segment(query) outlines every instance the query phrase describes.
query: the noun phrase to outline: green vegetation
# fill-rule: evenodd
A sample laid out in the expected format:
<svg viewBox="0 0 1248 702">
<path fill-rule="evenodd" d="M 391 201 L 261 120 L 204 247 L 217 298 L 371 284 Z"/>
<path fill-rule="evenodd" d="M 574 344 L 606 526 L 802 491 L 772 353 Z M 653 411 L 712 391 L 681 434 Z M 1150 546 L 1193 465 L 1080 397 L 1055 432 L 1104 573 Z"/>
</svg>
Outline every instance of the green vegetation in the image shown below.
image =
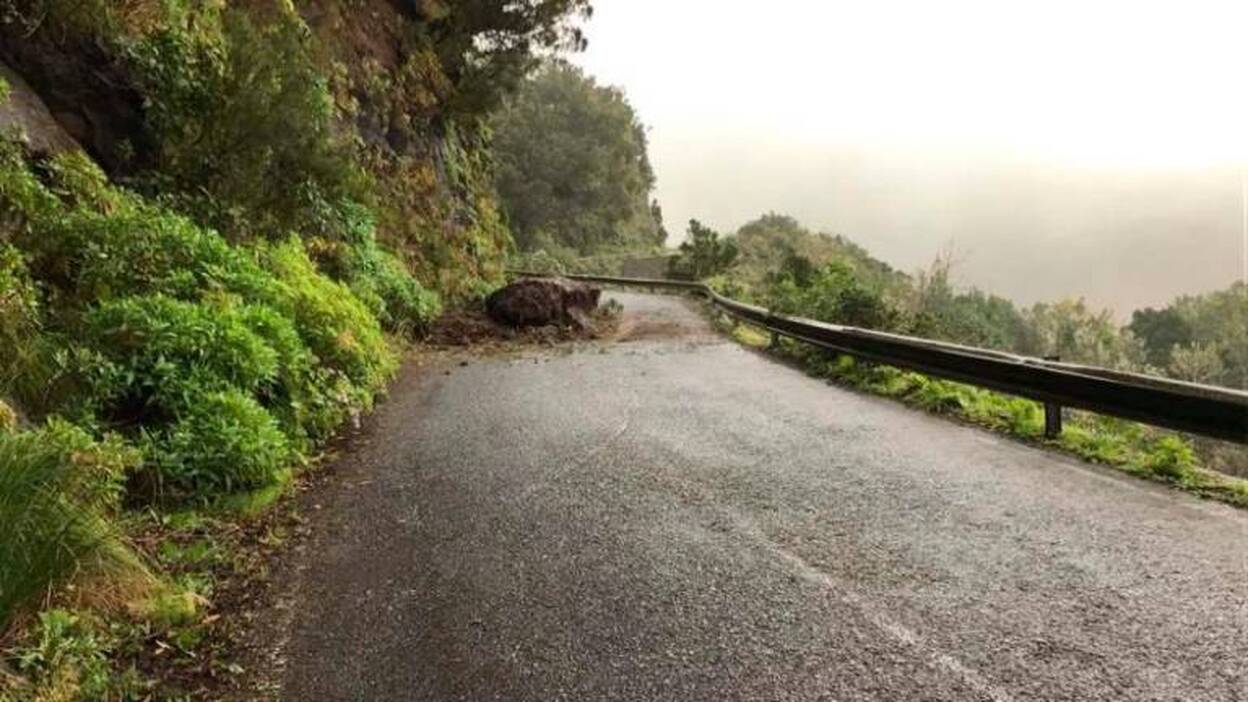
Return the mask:
<svg viewBox="0 0 1248 702">
<path fill-rule="evenodd" d="M 118 673 L 114 669 L 109 658 L 122 643 L 120 637 L 87 614 L 61 609 L 51 609 L 39 613 L 37 622 L 30 631 L 29 642 L 12 652 L 17 671 L 29 677 L 19 682 L 14 692 L 27 699 L 38 700 L 82 699 L 86 700 L 141 699 L 147 688 L 133 669 Z"/>
<path fill-rule="evenodd" d="M 730 267 L 737 258 L 739 252 L 736 242 L 728 238 L 721 238 L 718 232 L 706 227 L 696 220 L 690 220 L 687 240 L 680 245 L 678 255 L 670 260 L 670 273 L 676 277 L 691 279 L 702 279 L 721 273 Z"/>
<path fill-rule="evenodd" d="M 830 322 L 939 339 L 1126 370 L 1158 372 L 1147 360 L 1169 357 L 1168 373 L 1185 379 L 1181 365 L 1216 367 L 1237 363 L 1236 347 L 1248 309 L 1241 283 L 1226 291 L 1176 301 L 1170 312 L 1137 314 L 1132 326 L 1151 330 L 1151 338 L 1169 342 L 1140 343 L 1130 328 L 1117 329 L 1109 312 L 1094 312 L 1080 299 L 1019 309 L 1007 300 L 975 290 L 954 290 L 948 256 L 939 257 L 930 269 L 912 277 L 898 273 L 843 238 L 810 233 L 789 217 L 768 215 L 743 227 L 734 238 L 741 255 L 734 265 L 708 281 L 723 292 L 780 312 Z M 1062 436 L 1049 443 L 1087 459 L 1248 507 L 1248 481 L 1223 475 L 1248 468 L 1248 451 L 1222 443 L 1185 437 L 1122 420 L 1069 411 Z M 826 352 L 784 339 L 774 350 L 798 361 L 811 373 L 860 390 L 895 398 L 932 412 L 948 415 L 1032 441 L 1045 442 L 1043 408 L 1039 403 Z M 758 346 L 768 343 L 765 335 L 737 330 L 738 340 Z M 1165 325 L 1181 320 L 1186 337 Z"/>
<path fill-rule="evenodd" d="M 254 20 L 244 8 L 205 4 L 187 7 L 183 22 L 170 22 L 122 44 L 137 83 L 148 99 L 145 112 L 147 131 L 156 147 L 133 176 L 145 191 L 163 196 L 180 211 L 234 239 L 255 236 L 282 236 L 291 231 L 321 236 L 340 228 L 342 203 L 368 198 L 362 172 L 352 163 L 347 145 L 334 133 L 334 104 L 325 79 L 315 63 L 313 40 L 293 7 L 274 13 L 263 23 Z"/>
<path fill-rule="evenodd" d="M 556 61 L 548 63 L 511 98 L 493 122 L 500 199 L 515 232 L 517 246 L 524 252 L 543 251 L 562 260 L 606 252 L 650 250 L 662 246 L 666 237 L 659 209 L 649 198 L 656 182 L 648 157 L 645 130 L 620 89 L 601 86 L 570 63 Z"/>
<path fill-rule="evenodd" d="M 1175 377 L 1197 382 L 1234 387 L 1248 387 L 1248 283 L 1238 282 L 1227 289 L 1202 295 L 1181 297 L 1160 310 L 1149 308 L 1135 312 L 1127 329 L 1142 342 L 1149 363 Z"/>
<path fill-rule="evenodd" d="M 5 535 L 0 541 L 0 619 L 6 620 L 22 604 L 45 589 L 48 584 L 84 568 L 99 574 L 111 573 L 144 580 L 144 572 L 136 557 L 127 549 L 109 518 L 118 512 L 125 472 L 137 465 L 140 454 L 115 435 L 98 442 L 81 429 L 61 420 L 52 420 L 40 430 L 0 433 L 0 532 Z"/>
<path fill-rule="evenodd" d="M 512 239 L 494 195 L 489 115 L 550 50 L 584 45 L 572 19 L 589 12 L 586 0 L 387 3 L 262 0 L 246 3 L 199 3 L 159 0 L 16 0 L 0 14 L 0 36 L 8 62 L 59 114 L 86 151 L 31 153 L 21 132 L 0 135 L 0 647 L 0 698 L 22 700 L 176 698 L 178 690 L 153 690 L 149 679 L 161 657 L 146 650 L 159 641 L 175 662 L 193 660 L 214 629 L 200 612 L 215 588 L 215 571 L 234 568 L 227 526 L 205 527 L 201 514 L 230 510 L 254 516 L 276 499 L 343 422 L 369 410 L 396 370 L 403 340 L 423 334 L 445 304 L 478 296 L 499 282 Z"/>
</svg>

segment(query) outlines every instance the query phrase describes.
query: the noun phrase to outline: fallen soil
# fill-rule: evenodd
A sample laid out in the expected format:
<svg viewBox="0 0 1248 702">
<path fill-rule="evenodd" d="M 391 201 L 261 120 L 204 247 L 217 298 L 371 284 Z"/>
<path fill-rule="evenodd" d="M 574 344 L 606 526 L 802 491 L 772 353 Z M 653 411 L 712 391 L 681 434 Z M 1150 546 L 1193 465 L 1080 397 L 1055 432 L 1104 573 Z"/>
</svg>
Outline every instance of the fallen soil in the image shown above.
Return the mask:
<svg viewBox="0 0 1248 702">
<path fill-rule="evenodd" d="M 446 313 L 437 321 L 424 341 L 425 345 L 437 348 L 476 347 L 484 351 L 523 346 L 551 346 L 564 343 L 609 338 L 615 334 L 621 318 L 616 310 L 599 309 L 594 314 L 588 327 L 582 328 L 572 325 L 552 325 L 525 327 L 511 327 L 494 321 L 482 310 L 457 310 Z"/>
</svg>

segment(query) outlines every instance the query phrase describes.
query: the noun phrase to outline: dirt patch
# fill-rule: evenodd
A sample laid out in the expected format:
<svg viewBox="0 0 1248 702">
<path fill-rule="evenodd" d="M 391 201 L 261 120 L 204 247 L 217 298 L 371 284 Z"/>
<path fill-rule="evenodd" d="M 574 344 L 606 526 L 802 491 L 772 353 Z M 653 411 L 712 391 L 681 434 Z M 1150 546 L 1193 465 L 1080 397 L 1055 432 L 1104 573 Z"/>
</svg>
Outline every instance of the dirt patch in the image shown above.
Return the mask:
<svg viewBox="0 0 1248 702">
<path fill-rule="evenodd" d="M 705 333 L 701 330 L 693 328 L 676 320 L 654 320 L 638 314 L 624 314 L 612 339 L 621 342 L 626 342 L 680 338 Z"/>
</svg>

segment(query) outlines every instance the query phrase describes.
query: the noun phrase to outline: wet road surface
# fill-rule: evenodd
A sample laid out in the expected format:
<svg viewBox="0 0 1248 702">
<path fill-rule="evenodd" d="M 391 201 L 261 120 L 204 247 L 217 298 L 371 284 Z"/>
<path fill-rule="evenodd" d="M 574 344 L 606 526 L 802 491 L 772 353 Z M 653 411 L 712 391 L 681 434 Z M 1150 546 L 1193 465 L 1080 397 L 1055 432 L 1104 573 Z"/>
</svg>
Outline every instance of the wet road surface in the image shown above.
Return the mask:
<svg viewBox="0 0 1248 702">
<path fill-rule="evenodd" d="M 631 315 L 624 341 L 535 356 L 494 358 L 407 373 L 371 422 L 365 438 L 341 459 L 310 520 L 312 532 L 289 584 L 293 615 L 278 638 L 286 661 L 282 698 L 296 700 L 1248 700 L 1248 514 L 910 410 L 894 402 L 843 391 L 711 334 L 690 303 L 678 298 L 616 293 Z"/>
</svg>

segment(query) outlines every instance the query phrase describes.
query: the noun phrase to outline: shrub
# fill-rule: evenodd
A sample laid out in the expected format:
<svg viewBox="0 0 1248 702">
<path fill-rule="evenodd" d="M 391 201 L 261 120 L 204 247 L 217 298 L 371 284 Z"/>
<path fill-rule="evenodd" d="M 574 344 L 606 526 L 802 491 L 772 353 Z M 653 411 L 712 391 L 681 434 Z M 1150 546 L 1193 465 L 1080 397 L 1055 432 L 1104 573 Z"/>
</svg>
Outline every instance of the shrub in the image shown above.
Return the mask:
<svg viewBox="0 0 1248 702">
<path fill-rule="evenodd" d="M 387 345 L 377 320 L 346 286 L 318 273 L 299 240 L 293 238 L 279 244 L 261 245 L 258 249 L 263 265 L 284 284 L 281 294 L 274 296 L 270 303 L 276 310 L 293 318 L 304 341 L 320 361 L 349 379 L 363 400 L 382 387 L 397 366 L 397 359 Z"/>
<path fill-rule="evenodd" d="M 119 207 L 107 213 L 82 208 L 42 220 L 27 245 L 35 273 L 58 290 L 64 304 L 77 305 L 129 295 L 159 293 L 191 301 L 210 291 L 228 291 L 250 298 L 262 295 L 273 282 L 243 251 L 232 247 L 214 231 L 201 229 L 185 218 L 145 204 L 132 197 L 121 198 Z"/>
<path fill-rule="evenodd" d="M 376 311 L 376 315 L 389 329 L 411 335 L 423 332 L 441 311 L 441 303 L 437 294 L 421 286 L 410 274 L 400 259 L 389 252 L 375 248 L 367 255 L 355 254 L 360 263 L 361 275 L 357 276 L 351 287 L 356 293 L 372 294 L 383 301 L 384 306 Z"/>
<path fill-rule="evenodd" d="M 239 392 L 277 421 L 285 440 L 273 455 L 302 450 L 327 437 L 346 416 L 369 405 L 397 365 L 376 317 L 380 314 L 397 328 L 415 329 L 433 316 L 438 301 L 411 278 L 396 257 L 378 248 L 367 211 L 357 207 L 339 271 L 352 285 L 335 282 L 314 267 L 298 239 L 252 247 L 231 245 L 220 235 L 109 184 L 99 169 L 83 157 L 58 157 L 42 165 L 39 177 L 7 147 L 0 148 L 0 197 L 18 242 L 29 253 L 29 277 L 15 251 L 0 261 L 0 284 L 19 293 L 7 296 L 46 318 L 43 328 L 31 328 L 30 340 L 10 353 L 0 389 L 38 416 L 56 412 L 88 426 L 111 426 L 136 435 L 146 431 L 154 448 L 174 438 L 190 445 L 192 407 L 210 393 Z M 160 454 L 165 464 L 183 465 L 171 457 L 190 454 L 181 449 Z M 375 314 L 352 293 L 351 286 L 372 298 Z M 38 307 L 37 289 L 47 291 L 47 303 Z M 238 420 L 256 432 L 264 422 Z M 228 478 L 220 485 L 242 485 L 249 481 Z"/>
<path fill-rule="evenodd" d="M 175 499 L 198 496 L 209 496 L 241 490 L 263 487 L 277 481 L 292 457 L 290 444 L 272 415 L 249 396 L 237 390 L 206 391 L 192 400 L 174 423 L 167 429 L 144 433 L 140 443 L 147 457 L 146 469 L 157 494 Z"/>
<path fill-rule="evenodd" d="M 84 321 L 86 339 L 122 372 L 107 373 L 108 383 L 97 389 L 98 395 L 116 411 L 132 403 L 140 403 L 135 409 L 142 413 L 155 408 L 168 413 L 183 410 L 205 389 L 218 390 L 233 386 L 253 393 L 277 378 L 279 367 L 278 354 L 247 324 L 244 315 L 234 308 L 201 303 L 189 303 L 158 295 L 130 298 L 108 302 L 88 312 Z"/>
<path fill-rule="evenodd" d="M 316 62 L 311 34 L 291 4 L 274 3 L 263 22 L 252 21 L 246 9 L 201 2 L 185 22 L 171 22 L 128 46 L 128 60 L 147 99 L 146 124 L 158 146 L 153 167 L 141 179 L 146 189 L 160 193 L 198 221 L 218 229 L 235 241 L 254 236 L 281 236 L 292 230 L 318 235 L 338 223 L 324 221 L 322 204 L 364 196 L 368 182 L 352 162 L 347 144 L 335 132 L 333 99 Z"/>
<path fill-rule="evenodd" d="M 698 280 L 712 276 L 727 270 L 737 258 L 739 251 L 734 239 L 727 237 L 721 238 L 719 234 L 695 220 L 690 220 L 687 240 L 680 245 L 679 254 L 669 260 L 669 273 L 674 277 Z"/>
<path fill-rule="evenodd" d="M 17 344 L 34 331 L 38 323 L 38 301 L 34 285 L 27 272 L 24 258 L 18 250 L 10 245 L 0 243 L 0 343 L 8 347 Z"/>
<path fill-rule="evenodd" d="M 0 541 L 0 625 L 17 608 L 50 585 L 82 568 L 106 570 L 112 567 L 143 570 L 123 545 L 106 517 L 117 508 L 124 474 L 139 463 L 139 453 L 114 436 L 97 443 L 84 430 L 56 419 L 37 431 L 0 434 L 0 534 L 5 535 Z"/>
<path fill-rule="evenodd" d="M 767 291 L 768 305 L 777 312 L 795 314 L 827 322 L 881 330 L 895 330 L 900 314 L 888 301 L 881 290 L 862 281 L 851 265 L 845 261 L 835 260 L 820 268 L 801 271 L 791 270 L 774 277 Z"/>
<path fill-rule="evenodd" d="M 373 222 L 369 210 L 353 205 L 349 210 L 348 227 L 342 240 L 314 239 L 309 244 L 308 249 L 318 268 L 337 280 L 346 284 L 388 330 L 412 334 L 421 333 L 441 311 L 441 303 L 437 294 L 421 286 L 399 257 L 381 247 L 376 240 Z"/>
<path fill-rule="evenodd" d="M 4 350 L 0 358 L 0 391 L 6 390 L 21 374 L 21 360 L 30 353 L 30 347 L 39 325 L 38 299 L 34 285 L 27 273 L 24 259 L 18 250 L 6 244 L 0 244 L 0 349 Z"/>
<path fill-rule="evenodd" d="M 1177 436 L 1166 435 L 1159 438 L 1148 447 L 1144 453 L 1142 467 L 1151 473 L 1169 480 L 1182 481 L 1190 477 L 1196 466 L 1196 459 L 1192 447 Z"/>
<path fill-rule="evenodd" d="M 307 442 L 325 439 L 350 411 L 352 389 L 345 376 L 328 371 L 309 350 L 292 321 L 266 306 L 248 305 L 238 311 L 244 323 L 277 353 L 278 369 L 276 376 L 261 383 L 256 394 L 257 401 L 275 415 L 286 434 L 294 440 L 297 448 L 305 449 Z"/>
</svg>

